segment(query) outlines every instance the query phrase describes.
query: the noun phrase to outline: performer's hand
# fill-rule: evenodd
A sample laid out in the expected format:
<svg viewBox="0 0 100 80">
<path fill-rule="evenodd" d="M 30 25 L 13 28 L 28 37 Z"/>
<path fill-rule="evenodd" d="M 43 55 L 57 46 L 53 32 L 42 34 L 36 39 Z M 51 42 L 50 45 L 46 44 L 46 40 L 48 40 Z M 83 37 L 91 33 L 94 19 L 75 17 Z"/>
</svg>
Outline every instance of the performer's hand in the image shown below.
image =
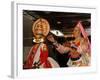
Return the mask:
<svg viewBox="0 0 100 80">
<path fill-rule="evenodd" d="M 47 39 L 51 42 L 55 42 L 55 40 L 53 36 L 54 35 L 51 35 L 47 36 Z"/>
<path fill-rule="evenodd" d="M 64 45 L 58 44 L 60 45 L 56 48 L 57 50 L 60 54 L 64 54 L 68 52 L 69 50 L 70 52 L 70 48 L 68 47 L 62 46 Z"/>
</svg>

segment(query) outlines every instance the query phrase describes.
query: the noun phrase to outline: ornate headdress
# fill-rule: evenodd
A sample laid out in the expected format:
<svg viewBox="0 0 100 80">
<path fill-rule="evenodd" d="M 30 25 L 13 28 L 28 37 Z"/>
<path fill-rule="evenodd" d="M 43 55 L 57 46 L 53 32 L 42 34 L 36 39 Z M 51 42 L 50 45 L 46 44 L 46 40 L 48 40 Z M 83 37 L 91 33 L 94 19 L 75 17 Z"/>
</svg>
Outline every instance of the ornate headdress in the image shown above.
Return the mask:
<svg viewBox="0 0 100 80">
<path fill-rule="evenodd" d="M 43 42 L 45 37 L 48 35 L 50 28 L 50 26 L 47 20 L 42 18 L 37 19 L 35 22 L 34 22 L 32 27 L 32 31 L 35 37 L 34 38 L 33 42 L 38 43 Z M 37 30 L 40 26 L 41 29 L 40 30 L 42 31 L 40 32 Z"/>
<path fill-rule="evenodd" d="M 91 45 L 90 42 L 88 38 L 88 36 L 86 32 L 81 23 L 81 21 L 79 21 L 76 26 L 77 27 L 79 28 L 82 34 L 83 38 L 87 40 L 88 42 L 88 48 L 90 49 L 88 49 L 90 53 L 91 49 Z"/>
</svg>

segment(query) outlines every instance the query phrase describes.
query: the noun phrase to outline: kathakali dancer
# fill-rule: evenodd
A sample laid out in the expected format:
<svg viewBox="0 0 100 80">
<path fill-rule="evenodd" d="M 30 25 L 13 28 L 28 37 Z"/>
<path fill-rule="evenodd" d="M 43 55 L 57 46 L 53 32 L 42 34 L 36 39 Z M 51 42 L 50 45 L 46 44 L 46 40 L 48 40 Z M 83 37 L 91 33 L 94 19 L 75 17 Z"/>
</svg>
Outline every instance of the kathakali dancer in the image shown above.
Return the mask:
<svg viewBox="0 0 100 80">
<path fill-rule="evenodd" d="M 89 51 L 91 51 L 90 46 L 90 44 L 87 34 L 84 29 L 80 21 L 79 21 L 75 27 L 73 31 L 72 37 L 76 38 L 72 41 L 71 41 L 68 43 L 65 42 L 63 45 L 59 44 L 53 37 L 52 35 L 48 36 L 48 40 L 54 43 L 52 44 L 56 46 L 56 50 L 59 51 L 60 54 L 68 54 L 69 56 L 69 61 L 65 64 L 69 66 L 69 67 L 76 66 L 89 66 L 90 64 L 91 58 L 90 60 L 91 56 L 91 52 Z"/>
<path fill-rule="evenodd" d="M 70 66 L 89 66 L 91 62 L 91 48 L 89 40 L 86 32 L 81 23 L 81 21 L 79 21 L 75 27 L 73 33 L 73 37 L 75 37 L 75 38 L 71 43 L 71 47 L 72 49 L 70 53 L 71 57 L 69 60 L 69 62 L 67 64 Z M 77 55 L 79 56 L 74 56 Z"/>
<path fill-rule="evenodd" d="M 31 49 L 30 50 L 26 59 L 25 63 L 23 67 L 25 68 L 23 69 L 28 69 L 43 68 L 48 68 L 59 67 L 58 63 L 52 58 L 48 56 L 49 52 L 48 49 L 47 44 L 44 43 L 45 39 L 48 34 L 50 30 L 50 26 L 47 20 L 42 18 L 37 19 L 35 22 L 34 22 L 32 27 L 32 31 L 34 35 L 34 39 L 33 42 L 35 43 Z"/>
</svg>

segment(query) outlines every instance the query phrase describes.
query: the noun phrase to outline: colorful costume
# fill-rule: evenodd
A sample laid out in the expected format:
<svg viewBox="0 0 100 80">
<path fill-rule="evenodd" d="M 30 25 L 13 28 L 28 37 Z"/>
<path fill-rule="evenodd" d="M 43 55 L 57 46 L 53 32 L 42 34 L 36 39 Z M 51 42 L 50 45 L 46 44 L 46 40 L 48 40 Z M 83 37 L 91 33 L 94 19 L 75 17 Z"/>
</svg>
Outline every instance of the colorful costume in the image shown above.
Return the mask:
<svg viewBox="0 0 100 80">
<path fill-rule="evenodd" d="M 33 42 L 35 43 L 31 49 L 30 50 L 27 57 L 25 62 L 23 66 L 24 69 L 29 69 L 42 68 L 46 68 L 59 67 L 59 66 L 56 61 L 52 58 L 48 56 L 49 53 L 47 45 L 43 42 L 46 40 L 44 40 L 47 35 L 49 32 L 50 26 L 49 28 L 49 23 L 47 22 L 48 21 L 42 18 L 41 18 L 37 20 L 36 21 L 33 25 L 32 30 L 34 34 L 35 37 L 34 38 Z"/>
<path fill-rule="evenodd" d="M 56 48 L 59 53 L 61 54 L 65 54 L 65 53 L 69 55 L 69 60 L 66 65 L 70 66 L 68 67 L 77 66 L 86 66 L 90 65 L 90 59 L 91 61 L 90 56 L 91 56 L 90 53 L 91 49 L 90 51 L 90 43 L 88 39 L 87 35 L 84 29 L 83 28 L 83 27 L 79 21 L 78 24 L 74 27 L 78 28 L 79 31 L 78 32 L 76 35 L 76 36 L 74 41 L 70 41 L 69 43 L 64 43 L 63 45 L 59 44 L 56 42 L 53 44 L 57 46 L 57 48 Z M 81 38 L 81 34 L 82 32 L 82 36 Z M 75 37 L 75 34 L 74 35 Z"/>
<path fill-rule="evenodd" d="M 26 60 L 26 63 L 24 64 L 24 68 L 32 69 L 33 68 L 47 68 L 58 67 L 60 66 L 56 63 L 55 59 L 54 61 L 51 57 L 48 57 L 48 52 L 49 54 L 48 49 L 46 45 L 47 44 L 41 43 L 39 44 L 35 44 L 31 49 Z"/>
<path fill-rule="evenodd" d="M 76 60 L 74 60 L 70 58 L 68 63 L 66 63 L 70 66 L 89 66 L 90 64 L 90 59 L 91 61 L 90 57 L 91 57 L 90 53 L 91 55 L 90 51 L 91 53 L 90 43 L 88 39 L 87 34 L 84 29 L 81 23 L 82 22 L 77 22 L 79 23 L 75 26 L 79 28 L 82 34 L 83 38 L 82 37 L 79 41 L 73 42 L 71 44 L 72 47 L 76 48 L 75 52 L 72 52 L 75 53 L 76 52 L 80 54 L 79 57 L 76 58 Z M 76 54 L 74 54 L 74 55 L 75 55 Z"/>
</svg>

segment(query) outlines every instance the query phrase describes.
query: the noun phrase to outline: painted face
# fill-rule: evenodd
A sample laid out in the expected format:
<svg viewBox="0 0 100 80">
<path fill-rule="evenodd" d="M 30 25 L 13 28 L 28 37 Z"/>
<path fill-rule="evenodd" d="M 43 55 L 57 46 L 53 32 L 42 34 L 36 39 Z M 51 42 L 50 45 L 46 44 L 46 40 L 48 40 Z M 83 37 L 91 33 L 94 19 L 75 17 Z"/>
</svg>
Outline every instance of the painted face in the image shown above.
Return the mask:
<svg viewBox="0 0 100 80">
<path fill-rule="evenodd" d="M 42 35 L 43 33 L 43 26 L 40 21 L 36 26 L 35 29 L 35 34 L 38 35 Z"/>
<path fill-rule="evenodd" d="M 80 30 L 80 28 L 79 27 L 75 27 L 73 33 L 74 37 L 79 37 L 81 33 Z"/>
<path fill-rule="evenodd" d="M 32 29 L 34 36 L 34 42 L 39 43 L 39 42 L 43 42 L 45 38 L 49 32 L 50 28 L 48 21 L 44 19 L 40 18 L 41 19 L 36 20 L 33 25 L 32 28 Z"/>
</svg>

